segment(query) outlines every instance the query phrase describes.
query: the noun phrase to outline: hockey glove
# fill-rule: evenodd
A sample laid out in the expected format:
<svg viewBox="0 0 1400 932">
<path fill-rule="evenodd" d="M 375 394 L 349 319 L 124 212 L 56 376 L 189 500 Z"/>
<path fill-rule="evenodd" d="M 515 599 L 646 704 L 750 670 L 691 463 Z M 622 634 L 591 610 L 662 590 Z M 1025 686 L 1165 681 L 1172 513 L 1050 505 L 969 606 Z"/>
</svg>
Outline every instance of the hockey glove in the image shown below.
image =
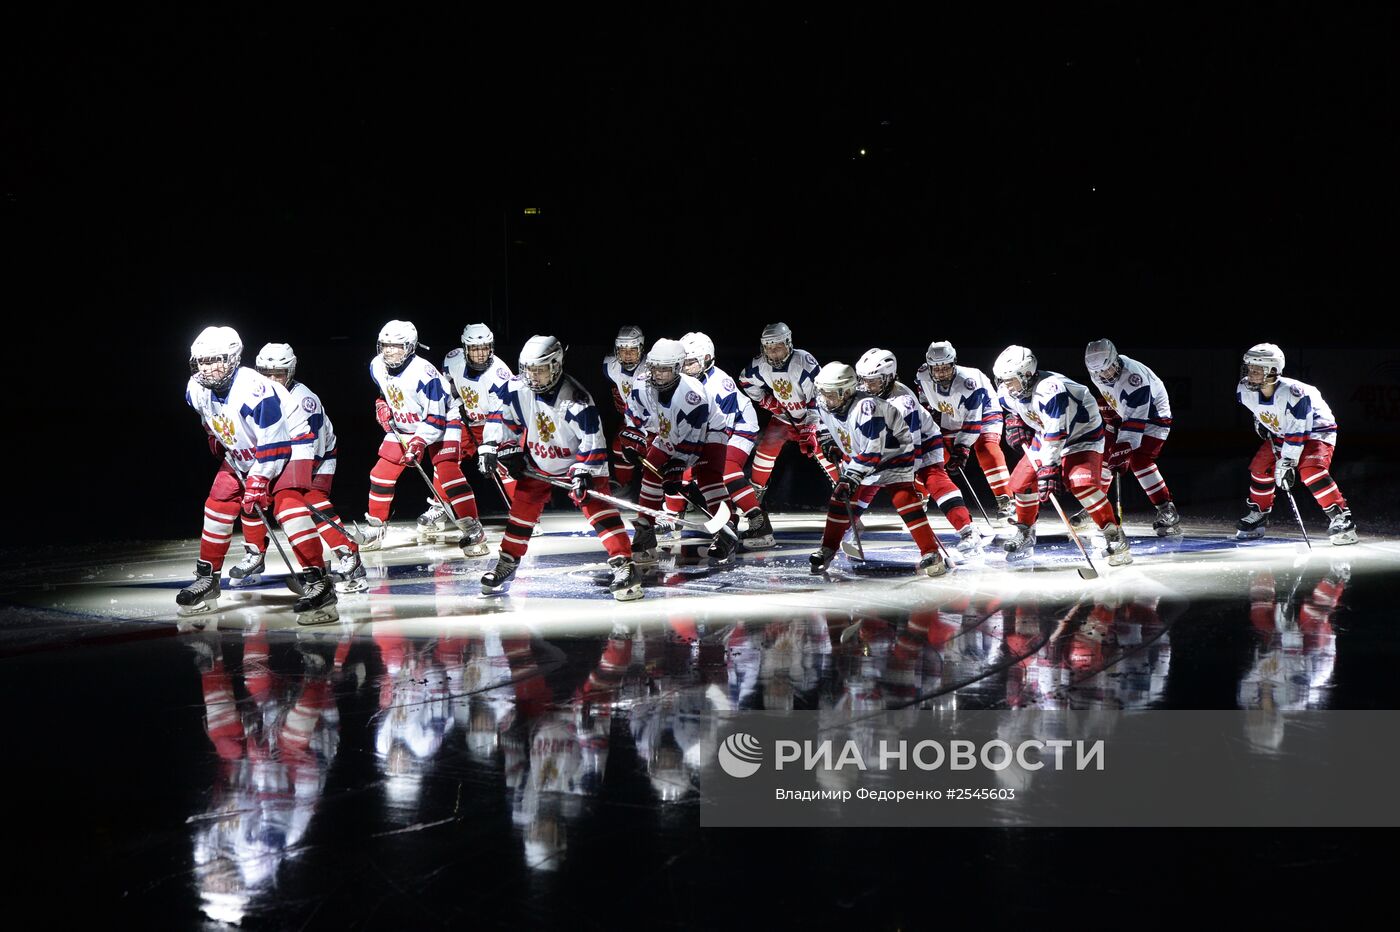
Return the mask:
<svg viewBox="0 0 1400 932">
<path fill-rule="evenodd" d="M 822 453 L 829 463 L 835 464 L 839 464 L 843 458 L 843 454 L 839 444 L 830 434 L 823 433 L 819 439 L 819 444 Z"/>
<path fill-rule="evenodd" d="M 947 458 L 946 467 L 949 472 L 961 469 L 964 467 L 968 460 L 971 447 L 955 443 L 951 443 L 947 452 Z"/>
<path fill-rule="evenodd" d="M 1289 491 L 1294 487 L 1297 476 L 1297 465 L 1293 460 L 1280 459 L 1276 461 L 1274 472 L 1274 483 L 1280 490 Z"/>
<path fill-rule="evenodd" d="M 1041 465 L 1037 470 L 1037 483 L 1039 498 L 1041 502 L 1047 501 L 1052 493 L 1063 492 L 1065 488 L 1062 470 L 1059 463 Z"/>
<path fill-rule="evenodd" d="M 1032 432 L 1018 416 L 1008 415 L 1005 420 L 1004 433 L 1007 444 L 1014 449 L 1020 449 L 1030 443 L 1033 439 Z"/>
<path fill-rule="evenodd" d="M 662 488 L 665 495 L 672 496 L 686 497 L 689 483 L 685 481 L 680 473 L 672 472 L 667 474 L 662 483 Z"/>
<path fill-rule="evenodd" d="M 800 427 L 797 442 L 801 453 L 806 456 L 814 458 L 820 450 L 815 425 L 803 428 Z"/>
<path fill-rule="evenodd" d="M 1107 457 L 1107 466 L 1111 472 L 1120 472 L 1125 471 L 1129 468 L 1132 450 L 1126 443 L 1115 443 L 1109 451 Z"/>
<path fill-rule="evenodd" d="M 242 509 L 245 513 L 252 514 L 258 508 L 267 509 L 271 504 L 272 498 L 269 488 L 269 481 L 267 477 L 258 475 L 250 475 L 245 478 L 242 505 Z"/>
<path fill-rule="evenodd" d="M 776 415 L 787 415 L 786 410 L 781 403 L 771 394 L 765 393 L 763 399 L 758 405 Z"/>
<path fill-rule="evenodd" d="M 484 475 L 489 476 L 496 468 L 498 464 L 498 455 L 496 443 L 483 443 L 478 446 L 477 453 L 477 468 Z"/>
<path fill-rule="evenodd" d="M 405 447 L 404 454 L 404 460 L 407 465 L 413 465 L 419 462 L 427 446 L 427 442 L 422 437 L 414 436 L 408 442 Z"/>
<path fill-rule="evenodd" d="M 386 433 L 390 431 L 392 427 L 392 412 L 390 407 L 384 399 L 380 398 L 375 401 L 376 413 L 376 419 L 382 428 Z"/>
<path fill-rule="evenodd" d="M 1254 428 L 1258 436 L 1263 440 L 1270 441 L 1274 439 L 1274 436 L 1267 426 L 1257 419 L 1254 422 Z"/>
<path fill-rule="evenodd" d="M 501 447 L 496 455 L 498 475 L 501 469 L 510 477 L 517 479 L 525 473 L 525 460 L 523 448 L 515 444 L 506 444 Z"/>
<path fill-rule="evenodd" d="M 861 477 L 848 473 L 843 473 L 837 481 L 833 491 L 833 498 L 838 502 L 849 502 L 860 486 L 861 482 Z"/>
<path fill-rule="evenodd" d="M 591 485 L 591 475 L 579 469 L 570 476 L 570 482 L 569 499 L 577 506 L 581 506 L 587 498 L 587 493 Z"/>
</svg>

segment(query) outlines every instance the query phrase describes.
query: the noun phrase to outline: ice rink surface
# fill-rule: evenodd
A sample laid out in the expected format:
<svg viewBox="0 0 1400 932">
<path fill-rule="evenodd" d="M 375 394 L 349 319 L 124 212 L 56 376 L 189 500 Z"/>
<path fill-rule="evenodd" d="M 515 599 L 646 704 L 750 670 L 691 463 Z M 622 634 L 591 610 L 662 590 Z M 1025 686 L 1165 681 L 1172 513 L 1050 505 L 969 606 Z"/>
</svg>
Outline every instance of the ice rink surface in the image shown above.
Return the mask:
<svg viewBox="0 0 1400 932">
<path fill-rule="evenodd" d="M 0 654 L 11 715 L 10 752 L 26 779 L 15 829 L 27 855 L 9 882 L 51 898 L 82 888 L 75 912 L 166 927 L 407 928 L 448 926 L 717 928 L 753 924 L 879 928 L 923 925 L 1002 902 L 1008 919 L 1035 915 L 1084 880 L 1056 873 L 1055 859 L 1083 859 L 1095 904 L 1116 911 L 1140 909 L 1147 881 L 1210 884 L 1221 862 L 1243 883 L 1356 882 L 1362 840 L 1352 833 L 963 830 L 941 832 L 700 830 L 698 767 L 714 751 L 716 715 L 733 708 L 864 713 L 890 709 L 1389 708 L 1400 645 L 1389 606 L 1400 566 L 1400 541 L 1370 535 L 1343 549 L 1315 539 L 1310 553 L 1283 527 L 1261 541 L 1237 543 L 1226 523 L 1188 523 L 1181 539 L 1159 539 L 1130 518 L 1134 564 L 1112 568 L 1096 553 L 1099 579 L 1080 580 L 1078 551 L 1045 519 L 1033 563 L 1011 570 L 993 549 L 938 578 L 915 577 L 916 552 L 894 515 L 869 516 L 863 565 L 840 555 L 825 577 L 807 571 L 822 519 L 813 513 L 775 516 L 779 546 L 723 566 L 679 566 L 667 555 L 637 603 L 610 598 L 603 551 L 579 518 L 549 514 L 508 596 L 480 596 L 477 582 L 494 558 L 464 561 L 453 543 L 420 544 L 408 524 L 395 525 L 386 550 L 365 554 L 369 591 L 341 596 L 339 623 L 299 628 L 280 576 L 224 592 L 216 612 L 178 619 L 173 597 L 191 578 L 196 542 L 94 545 L 15 560 L 4 576 Z M 731 910 L 757 896 L 767 905 L 737 918 Z M 1258 735 L 1266 749 L 1283 735 Z"/>
</svg>

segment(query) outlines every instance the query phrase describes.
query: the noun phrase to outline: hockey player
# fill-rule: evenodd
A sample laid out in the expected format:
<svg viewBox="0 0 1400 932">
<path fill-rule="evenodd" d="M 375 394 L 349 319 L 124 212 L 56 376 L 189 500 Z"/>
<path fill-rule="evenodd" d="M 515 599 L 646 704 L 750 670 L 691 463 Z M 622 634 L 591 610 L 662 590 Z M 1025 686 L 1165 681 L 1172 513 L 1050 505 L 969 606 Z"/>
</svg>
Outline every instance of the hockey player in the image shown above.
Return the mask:
<svg viewBox="0 0 1400 932">
<path fill-rule="evenodd" d="M 622 427 L 613 441 L 611 449 L 614 473 L 618 486 L 623 489 L 630 488 L 636 469 L 622 452 L 629 447 L 639 451 L 645 449 L 647 438 L 639 433 L 627 420 L 627 404 L 638 378 L 643 375 L 640 366 L 645 350 L 645 340 L 643 332 L 638 326 L 629 324 L 621 327 L 615 340 L 613 354 L 604 358 L 604 370 L 611 384 L 611 395 L 616 410 L 624 419 Z"/>
<path fill-rule="evenodd" d="M 721 410 L 708 404 L 705 385 L 683 373 L 687 350 L 680 341 L 663 338 L 656 341 L 647 356 L 647 379 L 632 392 L 628 402 L 628 418 L 651 439 L 640 459 L 652 465 L 644 468 L 639 504 L 655 509 L 663 505 L 663 493 L 676 494 L 682 485 L 685 472 L 690 469 L 708 509 L 713 510 L 727 495 L 724 479 L 727 449 L 724 439 L 727 420 Z M 640 514 L 634 520 L 633 552 L 638 563 L 647 566 L 657 563 L 655 526 L 649 516 Z M 729 559 L 738 543 L 734 536 L 723 531 L 715 537 L 709 555 L 721 561 Z"/>
<path fill-rule="evenodd" d="M 489 415 L 477 458 L 483 474 L 498 467 L 498 453 L 509 435 L 519 438 L 524 462 L 530 469 L 518 479 L 497 564 L 480 580 L 483 594 L 504 592 L 512 582 L 537 520 L 552 491 L 551 477 L 570 482 L 570 499 L 582 510 L 608 553 L 613 576 L 609 589 L 619 602 L 643 597 L 640 577 L 632 559 L 632 549 L 618 510 L 586 495 L 589 490 L 607 492 L 607 448 L 597 408 L 586 388 L 563 371 L 564 345 L 553 336 L 536 335 L 526 342 L 519 358 L 519 375 L 509 380 L 501 393 L 501 405 Z"/>
<path fill-rule="evenodd" d="M 507 364 L 494 354 L 494 334 L 485 323 L 474 323 L 466 326 L 461 335 L 462 347 L 452 349 L 444 359 L 443 374 L 449 388 L 461 404 L 462 430 L 458 462 L 474 462 L 488 415 L 500 402 L 500 393 L 512 374 Z M 447 529 L 446 512 L 436 498 L 428 498 L 429 508 L 418 519 L 419 532 L 427 537 Z M 503 468 L 498 468 L 497 475 L 507 500 L 507 508 L 516 480 Z"/>
<path fill-rule="evenodd" d="M 302 594 L 293 607 L 301 624 L 336 620 L 336 591 L 325 572 L 321 539 L 307 509 L 304 493 L 311 488 L 314 460 L 311 455 L 313 439 L 309 434 L 290 435 L 279 387 L 256 371 L 240 366 L 242 343 L 236 331 L 228 327 L 207 327 L 191 345 L 190 366 L 192 374 L 186 389 L 186 402 L 200 415 L 214 451 L 221 445 L 226 451 L 205 503 L 205 518 L 195 581 L 177 594 L 178 613 L 188 616 L 216 609 L 220 590 L 220 572 L 232 538 L 234 518 L 241 512 L 271 507 L 302 567 Z M 293 441 L 305 452 L 293 459 Z"/>
<path fill-rule="evenodd" d="M 777 459 L 787 442 L 796 442 L 803 454 L 816 460 L 827 471 L 832 483 L 839 477 L 835 466 L 825 461 L 816 440 L 818 421 L 815 380 L 819 367 L 814 357 L 804 350 L 793 348 L 791 329 L 783 322 L 768 324 L 761 333 L 761 352 L 740 375 L 739 385 L 755 404 L 772 412 L 774 416 L 759 437 L 751 468 L 751 480 L 760 504 L 764 495 Z"/>
<path fill-rule="evenodd" d="M 902 413 L 889 402 L 858 390 L 855 371 L 848 365 L 834 362 L 822 367 L 813 383 L 818 394 L 822 426 L 837 443 L 843 458 L 828 508 L 821 548 L 810 556 L 810 572 L 820 575 L 828 568 L 849 525 L 848 505 L 867 486 L 888 490 L 900 516 L 920 550 L 919 574 L 937 577 L 948 570 L 923 508 L 923 500 L 913 482 L 917 451 Z"/>
<path fill-rule="evenodd" d="M 860 390 L 889 402 L 901 413 L 916 450 L 915 483 L 920 492 L 934 501 L 959 535 L 958 549 L 966 555 L 980 550 L 982 538 L 973 524 L 960 492 L 945 470 L 945 442 L 937 421 L 919 402 L 913 391 L 897 380 L 897 359 L 890 351 L 874 348 L 862 355 L 855 367 Z M 859 498 L 862 509 L 875 497 L 880 487 L 872 485 L 862 488 Z"/>
<path fill-rule="evenodd" d="M 1253 539 L 1263 536 L 1274 499 L 1276 487 L 1289 491 L 1300 478 L 1329 518 L 1328 536 L 1335 546 L 1357 543 L 1356 526 L 1342 493 L 1329 471 L 1339 428 L 1317 387 L 1283 376 L 1284 352 L 1275 344 L 1263 343 L 1251 347 L 1245 354 L 1236 398 L 1254 415 L 1255 430 L 1264 441 L 1251 462 L 1251 487 L 1247 514 L 1238 522 L 1237 539 Z"/>
<path fill-rule="evenodd" d="M 474 496 L 457 462 L 462 431 L 457 398 L 450 393 L 440 372 L 429 362 L 418 355 L 417 328 L 409 321 L 391 320 L 379 332 L 376 356 L 370 362 L 371 375 L 382 396 L 376 400 L 376 416 L 385 433 L 370 478 L 369 507 L 366 519 L 370 527 L 362 548 L 375 550 L 382 546 L 397 482 L 404 469 L 429 458 L 433 466 L 433 487 L 452 510 L 451 519 L 463 530 L 460 546 L 465 557 L 486 556 L 489 552 L 484 531 L 478 519 Z"/>
<path fill-rule="evenodd" d="M 1024 347 L 1012 345 L 999 356 L 994 365 L 1001 407 L 1007 412 L 1005 427 L 1007 443 L 1021 450 L 1030 445 L 1030 455 L 1024 455 L 1012 472 L 1011 487 L 1016 503 L 1016 533 L 1003 544 L 1010 561 L 1025 557 L 1035 542 L 1034 526 L 1041 502 L 1068 487 L 1104 534 L 1109 565 L 1120 565 L 1132 562 L 1128 542 L 1101 487 L 1104 430 L 1096 401 L 1088 388 L 1057 373 L 1039 370 L 1035 355 Z"/>
<path fill-rule="evenodd" d="M 683 372 L 704 385 L 708 403 L 723 416 L 726 425 L 722 436 L 714 432 L 706 440 L 706 444 L 725 443 L 726 454 L 722 477 L 726 492 L 737 513 L 748 517 L 748 529 L 740 536 L 745 550 L 759 550 L 774 547 L 773 529 L 744 471 L 758 435 L 758 420 L 752 403 L 725 371 L 714 365 L 715 346 L 712 340 L 701 331 L 685 334 L 681 341 L 686 351 Z"/>
<path fill-rule="evenodd" d="M 305 496 L 318 532 L 337 557 L 337 564 L 330 574 L 337 578 L 337 588 L 342 592 L 364 592 L 366 574 L 359 557 L 357 544 L 329 522 L 341 523 L 329 496 L 336 469 L 338 448 L 333 426 L 318 396 L 303 383 L 295 380 L 296 356 L 291 346 L 285 343 L 268 343 L 260 351 L 254 362 L 258 372 L 287 391 L 287 398 L 279 398 L 288 414 L 289 427 L 293 435 L 308 432 L 313 436 L 313 475 L 311 485 Z M 264 572 L 267 543 L 266 528 L 255 515 L 244 515 L 243 519 L 245 538 L 245 558 L 228 573 L 232 579 L 252 578 Z"/>
<path fill-rule="evenodd" d="M 1009 487 L 1010 475 L 1001 446 L 1003 415 L 996 401 L 997 392 L 990 379 L 979 369 L 956 365 L 957 355 L 954 346 L 946 341 L 934 341 L 927 348 L 924 364 L 917 371 L 915 380 L 918 399 L 938 418 L 946 443 L 946 469 L 950 474 L 963 468 L 971 452 L 975 454 L 996 500 L 999 517 L 1010 520 L 1015 514 Z"/>
<path fill-rule="evenodd" d="M 1127 465 L 1158 512 L 1152 526 L 1159 536 L 1180 535 L 1180 518 L 1167 485 L 1155 463 L 1170 431 L 1172 422 L 1169 399 L 1165 385 L 1151 369 L 1137 361 L 1119 354 L 1111 340 L 1101 339 L 1087 344 L 1085 355 L 1086 367 L 1105 402 L 1120 418 L 1114 443 L 1106 448 L 1105 460 L 1116 460 L 1126 457 Z"/>
</svg>

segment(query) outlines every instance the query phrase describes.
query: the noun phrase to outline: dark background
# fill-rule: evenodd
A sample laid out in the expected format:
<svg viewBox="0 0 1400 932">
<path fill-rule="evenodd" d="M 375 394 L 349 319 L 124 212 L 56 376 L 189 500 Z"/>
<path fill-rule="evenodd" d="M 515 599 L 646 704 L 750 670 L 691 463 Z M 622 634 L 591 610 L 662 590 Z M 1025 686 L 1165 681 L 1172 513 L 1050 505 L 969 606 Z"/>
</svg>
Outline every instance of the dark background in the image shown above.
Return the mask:
<svg viewBox="0 0 1400 932">
<path fill-rule="evenodd" d="M 471 11 L 309 14 L 223 10 L 99 13 L 55 3 L 4 32 L 3 213 L 11 334 L 27 401 L 47 408 L 39 418 L 12 418 L 12 455 L 26 484 L 18 518 L 37 540 L 115 537 L 195 536 L 211 468 L 195 416 L 182 405 L 189 341 L 208 323 L 229 323 L 243 335 L 246 365 L 267 340 L 294 344 L 305 381 L 322 395 L 342 437 L 341 510 L 359 515 L 376 438 L 366 366 L 380 325 L 394 315 L 413 319 L 438 362 L 468 321 L 490 322 L 508 363 L 532 332 L 554 332 L 572 346 L 569 367 L 601 396 L 600 357 L 620 323 L 640 322 L 650 339 L 705 328 L 733 373 L 754 353 L 761 325 L 782 318 L 820 359 L 852 360 L 872 344 L 895 349 L 909 378 L 930 339 L 950 338 L 981 368 L 1011 341 L 1040 347 L 1044 364 L 1084 379 L 1080 346 L 1103 334 L 1171 379 L 1195 380 L 1193 413 L 1177 412 L 1176 451 L 1242 465 L 1254 444 L 1232 400 L 1237 352 L 1262 339 L 1278 342 L 1333 402 L 1351 463 L 1383 458 L 1392 426 L 1318 374 L 1351 366 L 1352 353 L 1393 346 L 1396 161 L 1394 9 L 1297 5 L 1187 11 L 1088 6 L 1051 10 L 795 13 L 655 8 L 638 14 Z M 395 515 L 416 515 L 421 503 L 405 497 Z"/>
</svg>

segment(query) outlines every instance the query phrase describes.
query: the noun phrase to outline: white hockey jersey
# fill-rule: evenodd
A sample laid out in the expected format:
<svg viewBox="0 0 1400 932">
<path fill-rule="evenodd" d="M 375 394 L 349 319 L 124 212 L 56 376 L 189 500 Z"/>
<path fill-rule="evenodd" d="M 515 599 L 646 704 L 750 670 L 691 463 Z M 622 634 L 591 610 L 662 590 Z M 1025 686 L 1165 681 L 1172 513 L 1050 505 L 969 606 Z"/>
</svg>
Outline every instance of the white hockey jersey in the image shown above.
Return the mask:
<svg viewBox="0 0 1400 932">
<path fill-rule="evenodd" d="M 1034 431 L 1034 439 L 1031 444 L 1037 462 L 1044 464 L 1057 464 L 1064 455 L 1092 450 L 1104 452 L 1104 428 L 1096 399 L 1087 387 L 1055 372 L 1041 371 L 1034 387 L 1031 400 L 1024 402 L 1003 392 L 999 393 L 999 405 L 1007 412 L 1015 415 Z"/>
<path fill-rule="evenodd" d="M 276 383 L 249 367 L 239 367 L 226 394 L 221 397 L 202 385 L 192 376 L 188 382 L 185 395 L 187 403 L 199 414 L 207 431 L 215 436 L 226 450 L 239 473 L 266 477 L 270 480 L 279 475 L 292 456 L 292 440 L 287 417 L 291 397 Z"/>
<path fill-rule="evenodd" d="M 459 347 L 449 352 L 445 358 L 443 369 L 448 386 L 460 403 L 461 417 L 466 424 L 483 426 L 492 408 L 499 406 L 501 390 L 513 375 L 509 367 L 498 357 L 493 355 L 484 369 L 479 372 L 473 371 L 468 364 L 463 349 Z"/>
<path fill-rule="evenodd" d="M 1004 415 L 996 401 L 997 392 L 992 382 L 981 370 L 969 367 L 955 366 L 955 373 L 947 391 L 941 390 L 932 375 L 931 367 L 924 363 L 917 371 L 915 382 L 919 401 L 937 417 L 942 432 L 956 434 L 954 442 L 963 446 L 971 446 L 982 433 L 990 429 L 1000 431 Z"/>
<path fill-rule="evenodd" d="M 288 391 L 294 408 L 300 415 L 289 415 L 289 424 L 295 446 L 299 432 L 295 428 L 296 421 L 301 417 L 305 418 L 307 432 L 311 433 L 314 439 L 311 445 L 314 458 L 319 462 L 336 451 L 337 441 L 332 424 L 318 396 L 302 382 L 295 381 Z"/>
<path fill-rule="evenodd" d="M 898 408 L 886 401 L 864 392 L 858 392 L 849 404 L 844 417 L 839 417 L 825 409 L 818 409 L 822 426 L 839 445 L 843 453 L 843 460 L 839 467 L 843 473 L 861 476 L 863 485 L 881 486 L 913 481 L 917 451 L 904 417 Z"/>
<path fill-rule="evenodd" d="M 653 437 L 652 444 L 689 466 L 697 461 L 708 438 L 714 435 L 720 439 L 711 442 L 724 442 L 726 419 L 722 412 L 708 402 L 705 387 L 695 377 L 680 375 L 678 382 L 664 397 L 648 382 L 638 380 L 628 402 L 628 418 Z"/>
<path fill-rule="evenodd" d="M 1303 446 L 1310 438 L 1335 446 L 1338 426 L 1329 407 L 1316 387 L 1290 378 L 1280 377 L 1272 398 L 1265 400 L 1258 391 L 1251 390 L 1243 379 L 1238 383 L 1237 398 L 1272 435 L 1282 442 L 1281 458 L 1297 462 L 1301 459 Z"/>
<path fill-rule="evenodd" d="M 442 374 L 427 360 L 415 354 L 396 374 L 389 373 L 381 356 L 375 356 L 370 363 L 371 374 L 383 397 L 387 400 L 392 411 L 395 428 L 405 441 L 419 435 L 429 446 L 442 440 L 448 430 L 448 423 L 459 419 L 460 404 L 449 390 Z"/>
<path fill-rule="evenodd" d="M 747 443 L 749 447 L 758 439 L 759 425 L 753 402 L 737 387 L 735 381 L 722 369 L 713 365 L 696 379 L 702 383 L 711 408 L 723 416 L 725 426 L 722 431 L 711 430 L 705 441 L 712 443 L 728 443 L 732 439 Z"/>
<path fill-rule="evenodd" d="M 561 477 L 581 470 L 595 476 L 606 476 L 608 447 L 602 430 L 599 412 L 590 394 L 577 380 L 565 374 L 551 392 L 537 395 L 517 377 L 510 378 L 501 390 L 501 404 L 488 415 L 483 434 L 483 443 L 496 444 L 518 439 L 538 469 L 547 475 Z"/>
<path fill-rule="evenodd" d="M 1113 383 L 1106 385 L 1096 379 L 1092 380 L 1108 404 L 1123 419 L 1116 440 L 1135 450 L 1141 443 L 1144 435 L 1164 439 L 1168 436 L 1172 422 L 1168 393 L 1163 382 L 1149 367 L 1126 356 L 1119 355 L 1120 371 Z"/>
<path fill-rule="evenodd" d="M 614 404 L 619 413 L 626 413 L 627 403 L 633 390 L 637 378 L 645 372 L 645 367 L 640 362 L 629 369 L 623 366 L 615 355 L 607 355 L 604 360 L 604 371 L 611 384 Z"/>
<path fill-rule="evenodd" d="M 762 406 L 765 398 L 774 398 L 786 413 L 782 417 L 796 425 L 816 423 L 818 418 L 815 381 L 820 368 L 815 358 L 805 350 L 793 349 L 784 364 L 776 367 L 763 355 L 756 356 L 740 375 L 739 384 L 747 396 L 757 405 Z"/>
<path fill-rule="evenodd" d="M 901 413 L 909 431 L 916 455 L 915 470 L 931 465 L 941 465 L 944 461 L 944 443 L 942 433 L 932 414 L 921 404 L 913 391 L 901 382 L 895 382 L 886 400 Z"/>
</svg>

